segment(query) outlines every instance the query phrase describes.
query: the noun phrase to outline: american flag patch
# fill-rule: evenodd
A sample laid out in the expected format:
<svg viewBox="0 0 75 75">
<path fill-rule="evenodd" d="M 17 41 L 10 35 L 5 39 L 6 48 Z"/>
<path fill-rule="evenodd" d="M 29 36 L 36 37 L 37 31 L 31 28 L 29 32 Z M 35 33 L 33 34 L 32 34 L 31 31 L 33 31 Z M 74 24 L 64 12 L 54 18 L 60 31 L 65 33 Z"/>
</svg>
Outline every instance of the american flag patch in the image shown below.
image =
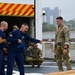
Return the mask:
<svg viewBox="0 0 75 75">
<path fill-rule="evenodd" d="M 12 33 L 11 35 L 10 33 L 10 37 L 13 37 Z"/>
</svg>

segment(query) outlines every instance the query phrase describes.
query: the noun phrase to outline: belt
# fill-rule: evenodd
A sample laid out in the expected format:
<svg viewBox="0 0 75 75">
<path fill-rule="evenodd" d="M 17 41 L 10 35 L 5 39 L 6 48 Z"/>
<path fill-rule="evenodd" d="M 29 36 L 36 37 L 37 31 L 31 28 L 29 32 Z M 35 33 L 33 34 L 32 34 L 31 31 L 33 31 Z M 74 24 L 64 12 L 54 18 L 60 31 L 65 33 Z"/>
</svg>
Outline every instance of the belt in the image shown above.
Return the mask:
<svg viewBox="0 0 75 75">
<path fill-rule="evenodd" d="M 65 44 L 64 43 L 58 42 L 57 41 L 57 45 L 61 46 Z"/>
</svg>

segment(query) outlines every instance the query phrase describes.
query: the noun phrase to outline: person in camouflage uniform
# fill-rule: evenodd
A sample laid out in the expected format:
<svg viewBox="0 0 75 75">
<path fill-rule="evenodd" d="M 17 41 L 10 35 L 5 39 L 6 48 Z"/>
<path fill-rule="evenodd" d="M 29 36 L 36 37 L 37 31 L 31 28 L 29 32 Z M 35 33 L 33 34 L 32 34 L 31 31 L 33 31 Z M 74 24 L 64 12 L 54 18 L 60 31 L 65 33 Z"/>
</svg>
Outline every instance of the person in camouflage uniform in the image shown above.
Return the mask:
<svg viewBox="0 0 75 75">
<path fill-rule="evenodd" d="M 55 39 L 55 50 L 54 51 L 55 55 L 56 59 L 55 57 L 59 70 L 60 71 L 64 71 L 63 69 L 62 62 L 62 58 L 67 68 L 67 70 L 71 70 L 72 69 L 70 64 L 69 57 L 70 59 L 69 55 L 69 51 L 70 39 L 69 28 L 63 23 L 63 19 L 60 15 L 60 17 L 57 17 L 56 20 L 58 27 L 56 30 Z"/>
<path fill-rule="evenodd" d="M 32 65 L 33 68 L 35 66 L 33 65 L 38 65 L 39 68 L 44 59 L 42 57 L 42 50 L 37 47 L 38 45 L 36 43 L 34 44 L 27 49 L 28 53 L 29 53 L 27 57 L 26 56 L 26 61 L 30 62 L 28 63 Z"/>
</svg>

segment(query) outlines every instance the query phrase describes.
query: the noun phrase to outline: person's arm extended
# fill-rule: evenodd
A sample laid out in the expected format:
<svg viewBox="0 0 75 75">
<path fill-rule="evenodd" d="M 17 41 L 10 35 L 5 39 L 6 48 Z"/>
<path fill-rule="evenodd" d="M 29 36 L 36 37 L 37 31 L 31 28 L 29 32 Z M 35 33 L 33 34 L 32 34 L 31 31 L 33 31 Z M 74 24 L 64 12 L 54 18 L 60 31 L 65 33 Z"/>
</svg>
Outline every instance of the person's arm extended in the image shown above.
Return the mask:
<svg viewBox="0 0 75 75">
<path fill-rule="evenodd" d="M 36 43 L 40 43 L 40 40 L 36 39 L 33 38 L 26 33 L 25 32 L 26 39 L 30 40 L 32 42 Z"/>
</svg>

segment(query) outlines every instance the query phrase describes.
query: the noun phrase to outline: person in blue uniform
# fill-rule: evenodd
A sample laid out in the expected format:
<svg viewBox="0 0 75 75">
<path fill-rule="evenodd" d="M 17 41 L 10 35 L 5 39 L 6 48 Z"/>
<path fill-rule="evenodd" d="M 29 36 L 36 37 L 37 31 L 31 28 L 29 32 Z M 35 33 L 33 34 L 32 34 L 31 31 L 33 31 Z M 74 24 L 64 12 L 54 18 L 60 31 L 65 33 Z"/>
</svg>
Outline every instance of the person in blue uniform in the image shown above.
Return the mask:
<svg viewBox="0 0 75 75">
<path fill-rule="evenodd" d="M 12 75 L 13 68 L 14 64 L 14 60 L 15 60 L 19 70 L 20 74 L 20 75 L 24 75 L 24 61 L 22 53 L 23 49 L 25 50 L 23 51 L 26 52 L 25 41 L 28 40 L 32 41 L 33 42 L 42 44 L 42 41 L 32 38 L 26 33 L 25 33 L 28 29 L 28 24 L 22 24 L 21 28 L 19 29 L 21 30 L 18 29 L 14 31 L 11 32 L 8 37 L 8 42 L 10 42 L 9 48 L 7 61 L 8 61 L 7 71 L 7 75 Z M 25 54 L 26 54 L 27 53 L 25 53 Z"/>
<path fill-rule="evenodd" d="M 5 21 L 2 21 L 0 24 L 0 75 L 5 75 L 4 70 L 4 52 L 8 51 L 7 50 L 7 46 L 6 41 L 7 43 L 6 39 L 6 36 L 4 32 L 6 29 L 7 31 L 8 25 L 9 24 Z"/>
</svg>

